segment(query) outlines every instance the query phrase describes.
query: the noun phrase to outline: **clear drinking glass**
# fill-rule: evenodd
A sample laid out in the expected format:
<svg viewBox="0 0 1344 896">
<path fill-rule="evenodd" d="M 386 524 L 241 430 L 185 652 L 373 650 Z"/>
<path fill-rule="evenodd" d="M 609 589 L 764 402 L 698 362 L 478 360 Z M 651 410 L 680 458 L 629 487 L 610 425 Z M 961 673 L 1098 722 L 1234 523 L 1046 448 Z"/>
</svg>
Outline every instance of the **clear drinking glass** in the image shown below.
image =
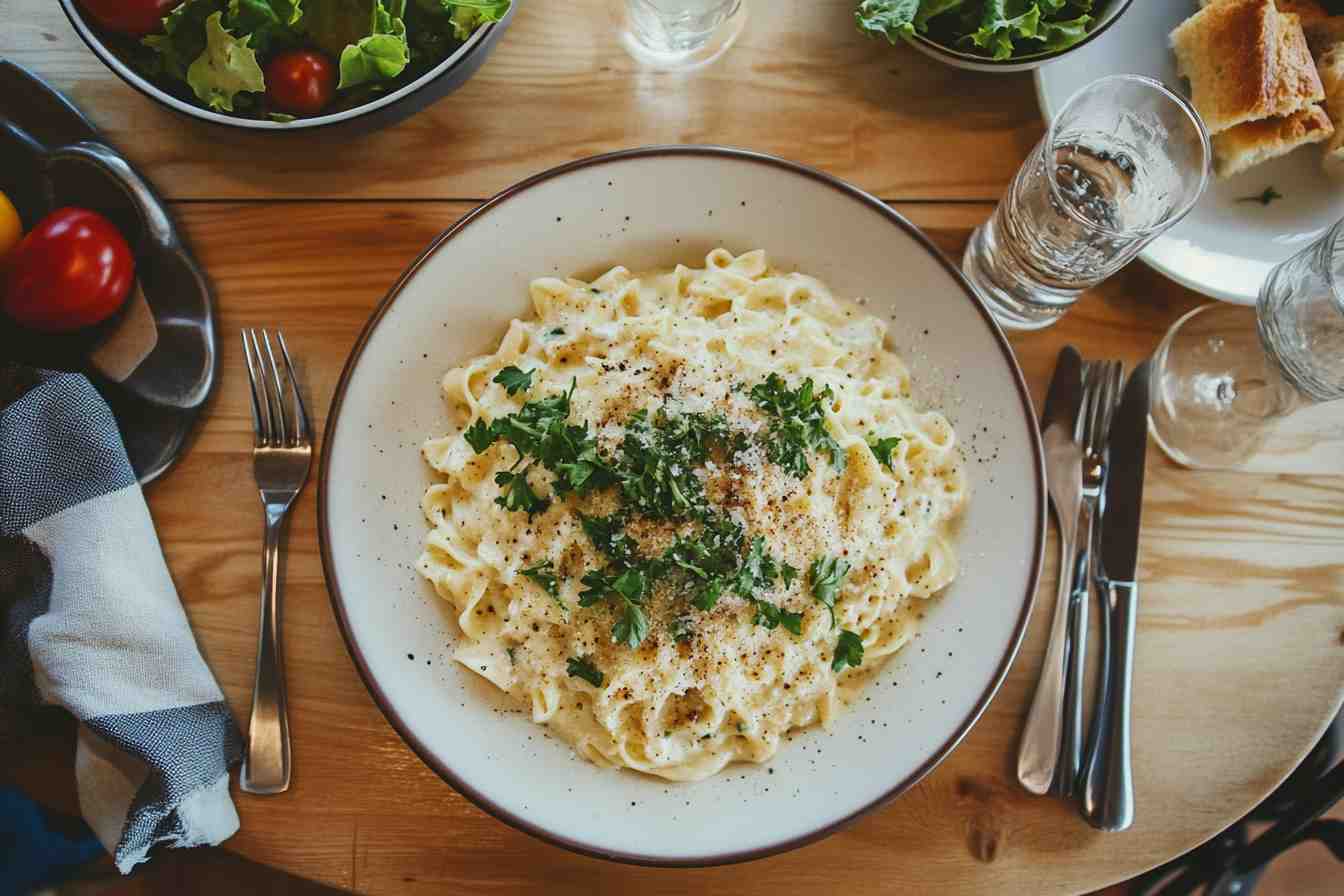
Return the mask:
<svg viewBox="0 0 1344 896">
<path fill-rule="evenodd" d="M 1211 156 L 1208 132 L 1189 103 L 1151 78 L 1121 74 L 1094 81 L 1070 97 L 1014 179 L 990 219 L 974 232 L 963 259 L 963 269 L 1005 329 L 1038 329 L 1051 325 L 1071 307 L 1081 291 L 1111 276 L 1189 211 L 1207 185 Z"/>
<path fill-rule="evenodd" d="M 1340 221 L 1318 241 L 1276 267 L 1263 285 L 1256 308 L 1214 304 L 1191 311 L 1172 326 L 1155 354 L 1151 418 L 1153 435 L 1167 454 L 1180 464 L 1200 468 L 1236 468 L 1248 462 L 1265 442 L 1280 419 L 1301 408 L 1344 398 L 1344 223 Z"/>
<path fill-rule="evenodd" d="M 626 21 L 623 40 L 630 53 L 645 64 L 664 69 L 684 69 L 693 68 L 711 61 L 731 46 L 740 32 L 745 20 L 744 0 L 626 0 Z"/>
</svg>

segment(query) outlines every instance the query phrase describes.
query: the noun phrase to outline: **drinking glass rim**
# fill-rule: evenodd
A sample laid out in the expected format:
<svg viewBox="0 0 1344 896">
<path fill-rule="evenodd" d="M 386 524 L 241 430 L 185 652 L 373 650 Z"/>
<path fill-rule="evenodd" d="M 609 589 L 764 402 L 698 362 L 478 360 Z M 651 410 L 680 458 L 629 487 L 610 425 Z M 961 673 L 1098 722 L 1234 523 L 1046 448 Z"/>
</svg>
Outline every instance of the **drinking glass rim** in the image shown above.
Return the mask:
<svg viewBox="0 0 1344 896">
<path fill-rule="evenodd" d="M 1053 173 L 1047 172 L 1047 181 L 1053 198 L 1065 214 L 1087 227 L 1103 235 L 1142 237 L 1159 233 L 1180 221 L 1194 206 L 1207 188 L 1212 168 L 1212 150 L 1210 136 L 1201 118 L 1190 102 L 1154 78 L 1135 74 L 1108 75 L 1093 81 L 1076 90 L 1061 107 L 1048 126 L 1042 149 L 1048 154 L 1053 146 L 1065 113 L 1082 94 L 1103 82 L 1118 81 L 1137 82 L 1153 89 L 1174 103 L 1194 126 L 1200 138 L 1204 159 L 1198 188 L 1188 202 L 1162 222 L 1149 227 L 1133 229 L 1115 229 L 1104 226 L 1082 216 L 1067 202 Z"/>
</svg>

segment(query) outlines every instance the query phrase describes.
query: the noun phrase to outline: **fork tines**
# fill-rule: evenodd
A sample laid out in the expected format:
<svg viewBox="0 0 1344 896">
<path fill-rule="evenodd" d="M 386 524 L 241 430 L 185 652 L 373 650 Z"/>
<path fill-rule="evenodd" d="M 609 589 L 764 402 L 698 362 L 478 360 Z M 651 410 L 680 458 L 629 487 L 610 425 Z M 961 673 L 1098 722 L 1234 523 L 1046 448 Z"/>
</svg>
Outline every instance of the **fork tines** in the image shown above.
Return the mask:
<svg viewBox="0 0 1344 896">
<path fill-rule="evenodd" d="M 250 382 L 256 444 L 261 447 L 300 447 L 311 443 L 311 425 L 298 385 L 291 358 L 281 331 L 275 333 L 284 370 L 283 374 L 267 330 L 243 329 L 242 340 Z"/>
</svg>

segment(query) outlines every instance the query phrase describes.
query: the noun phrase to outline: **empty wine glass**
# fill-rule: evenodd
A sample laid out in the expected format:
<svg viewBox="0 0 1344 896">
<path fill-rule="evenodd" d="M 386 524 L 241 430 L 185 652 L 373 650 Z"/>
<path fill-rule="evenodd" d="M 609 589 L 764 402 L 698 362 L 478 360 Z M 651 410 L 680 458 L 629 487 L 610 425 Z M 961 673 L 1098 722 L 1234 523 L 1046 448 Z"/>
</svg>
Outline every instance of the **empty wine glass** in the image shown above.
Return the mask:
<svg viewBox="0 0 1344 896">
<path fill-rule="evenodd" d="M 1238 468 L 1253 458 L 1282 418 L 1304 407 L 1344 398 L 1344 224 L 1341 220 L 1324 237 L 1276 267 L 1265 282 L 1255 308 L 1222 304 L 1202 307 L 1187 314 L 1171 327 L 1155 354 L 1151 420 L 1154 439 L 1174 461 L 1195 468 Z"/>
</svg>

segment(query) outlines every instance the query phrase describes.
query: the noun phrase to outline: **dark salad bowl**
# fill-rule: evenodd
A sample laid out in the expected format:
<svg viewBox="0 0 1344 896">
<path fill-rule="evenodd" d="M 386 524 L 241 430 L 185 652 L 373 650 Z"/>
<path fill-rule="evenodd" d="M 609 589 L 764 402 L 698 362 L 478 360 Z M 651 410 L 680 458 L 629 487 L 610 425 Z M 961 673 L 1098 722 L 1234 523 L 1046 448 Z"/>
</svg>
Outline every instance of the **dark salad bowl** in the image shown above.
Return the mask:
<svg viewBox="0 0 1344 896">
<path fill-rule="evenodd" d="M 247 132 L 311 132 L 318 129 L 353 134 L 367 133 L 392 125 L 426 108 L 459 88 L 471 78 L 486 60 L 512 20 L 521 0 L 514 0 L 507 14 L 501 20 L 479 26 L 467 40 L 446 58 L 408 83 L 375 95 L 366 102 L 319 115 L 286 121 L 247 118 L 213 111 L 179 97 L 138 72 L 123 59 L 81 8 L 78 0 L 59 0 L 62 9 L 82 40 L 111 71 L 134 89 L 177 114 L 210 124 Z"/>
</svg>

